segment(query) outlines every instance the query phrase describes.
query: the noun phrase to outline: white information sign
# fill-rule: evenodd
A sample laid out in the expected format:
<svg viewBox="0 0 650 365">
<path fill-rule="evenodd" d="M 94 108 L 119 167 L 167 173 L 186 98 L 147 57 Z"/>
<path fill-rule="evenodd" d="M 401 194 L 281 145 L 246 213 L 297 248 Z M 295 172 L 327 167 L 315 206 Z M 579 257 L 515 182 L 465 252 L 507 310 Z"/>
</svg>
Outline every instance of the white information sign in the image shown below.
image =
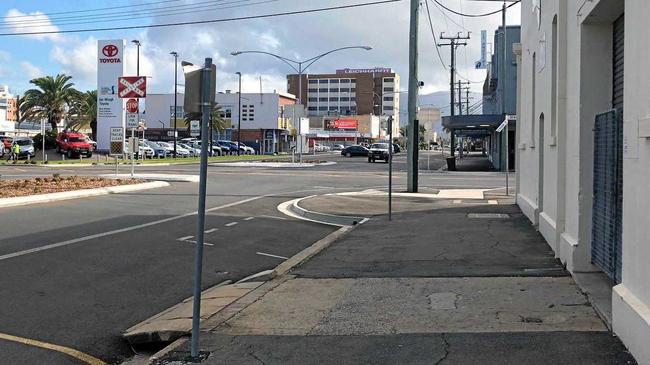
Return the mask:
<svg viewBox="0 0 650 365">
<path fill-rule="evenodd" d="M 136 113 L 127 113 L 126 116 L 126 128 L 129 129 L 134 129 L 138 128 L 138 114 Z"/>
<path fill-rule="evenodd" d="M 193 136 L 199 136 L 200 134 L 200 121 L 196 120 L 192 120 L 191 122 L 190 120 L 190 135 Z"/>
<path fill-rule="evenodd" d="M 123 142 L 123 135 L 124 135 L 122 127 L 111 127 L 110 130 L 110 142 Z"/>
<path fill-rule="evenodd" d="M 118 97 L 118 78 L 123 76 L 124 68 L 124 39 L 116 40 L 101 40 L 97 41 L 97 88 L 98 92 L 97 101 L 97 145 L 98 150 L 106 151 L 110 149 L 111 128 L 116 127 L 124 128 L 124 100 Z"/>
</svg>

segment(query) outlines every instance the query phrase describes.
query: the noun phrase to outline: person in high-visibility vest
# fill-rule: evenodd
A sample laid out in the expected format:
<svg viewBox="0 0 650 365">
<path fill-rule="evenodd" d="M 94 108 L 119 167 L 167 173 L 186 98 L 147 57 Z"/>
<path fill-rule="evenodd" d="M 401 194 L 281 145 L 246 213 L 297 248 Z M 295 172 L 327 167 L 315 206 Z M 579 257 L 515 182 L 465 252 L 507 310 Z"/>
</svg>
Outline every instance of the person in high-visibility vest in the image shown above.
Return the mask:
<svg viewBox="0 0 650 365">
<path fill-rule="evenodd" d="M 12 148 L 12 152 L 10 156 L 13 160 L 13 161 L 17 161 L 20 153 L 20 146 L 16 143 L 14 143 Z"/>
</svg>

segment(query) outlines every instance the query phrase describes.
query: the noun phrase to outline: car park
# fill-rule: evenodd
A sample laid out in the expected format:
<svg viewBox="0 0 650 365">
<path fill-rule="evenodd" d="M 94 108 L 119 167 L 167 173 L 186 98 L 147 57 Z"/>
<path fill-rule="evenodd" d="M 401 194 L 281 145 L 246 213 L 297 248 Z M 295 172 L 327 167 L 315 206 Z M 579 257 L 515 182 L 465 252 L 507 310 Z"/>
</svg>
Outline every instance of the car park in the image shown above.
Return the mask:
<svg viewBox="0 0 650 365">
<path fill-rule="evenodd" d="M 167 150 L 158 144 L 157 142 L 145 140 L 144 143 L 154 151 L 154 155 L 152 156 L 159 158 L 166 158 L 167 156 Z"/>
<path fill-rule="evenodd" d="M 368 162 L 371 163 L 377 160 L 384 160 L 387 164 L 389 161 L 389 143 L 375 143 L 370 146 L 368 153 Z"/>
<path fill-rule="evenodd" d="M 369 151 L 366 147 L 359 145 L 353 145 L 345 148 L 341 151 L 341 155 L 348 157 L 359 156 L 368 156 Z"/>
<path fill-rule="evenodd" d="M 83 155 L 86 157 L 91 157 L 93 152 L 93 146 L 88 142 L 88 138 L 83 134 L 77 132 L 65 131 L 58 134 L 56 139 L 57 149 L 57 153 L 64 153 L 69 158 Z"/>
</svg>

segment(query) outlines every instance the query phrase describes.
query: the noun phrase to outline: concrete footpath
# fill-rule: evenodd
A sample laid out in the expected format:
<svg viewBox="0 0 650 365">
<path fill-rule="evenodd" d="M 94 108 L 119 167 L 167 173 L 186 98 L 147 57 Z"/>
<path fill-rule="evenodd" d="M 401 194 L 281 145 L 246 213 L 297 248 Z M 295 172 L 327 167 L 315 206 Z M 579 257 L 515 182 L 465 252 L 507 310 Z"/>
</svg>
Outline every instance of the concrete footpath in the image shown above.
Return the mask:
<svg viewBox="0 0 650 365">
<path fill-rule="evenodd" d="M 636 364 L 620 341 L 612 335 L 573 279 L 554 257 L 552 251 L 509 198 L 484 191 L 482 198 L 474 192 L 465 199 L 459 193 L 448 199 L 436 192 L 437 198 L 420 198 L 398 203 L 392 222 L 383 215 L 385 196 L 377 194 L 318 196 L 302 203 L 311 210 L 331 214 L 341 214 L 342 202 L 355 202 L 354 214 L 362 212 L 372 218 L 287 274 L 272 280 L 256 300 L 248 300 L 226 315 L 217 316 L 202 324 L 201 349 L 208 354 L 205 364 L 578 364 Z M 189 349 L 186 343 L 156 360 L 155 364 L 185 364 Z"/>
</svg>

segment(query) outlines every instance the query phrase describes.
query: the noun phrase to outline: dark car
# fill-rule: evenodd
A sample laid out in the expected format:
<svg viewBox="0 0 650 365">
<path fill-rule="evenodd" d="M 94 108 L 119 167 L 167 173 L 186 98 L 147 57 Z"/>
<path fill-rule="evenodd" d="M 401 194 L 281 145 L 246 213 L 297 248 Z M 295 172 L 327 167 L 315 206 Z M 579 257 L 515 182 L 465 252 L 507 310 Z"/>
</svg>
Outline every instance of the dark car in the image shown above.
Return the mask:
<svg viewBox="0 0 650 365">
<path fill-rule="evenodd" d="M 401 148 L 397 143 L 393 143 L 393 153 L 397 153 L 401 152 Z"/>
<path fill-rule="evenodd" d="M 359 156 L 367 156 L 369 152 L 369 150 L 365 147 L 358 145 L 352 145 L 354 146 L 349 146 L 345 148 L 341 151 L 341 155 L 348 157 Z"/>
<path fill-rule="evenodd" d="M 221 148 L 223 155 L 227 155 L 231 154 L 231 150 L 233 152 L 236 152 L 236 148 L 232 148 L 231 144 L 227 141 L 216 141 L 215 143 Z"/>
<path fill-rule="evenodd" d="M 374 162 L 377 160 L 384 160 L 386 163 L 389 162 L 389 143 L 375 143 L 370 146 L 368 154 L 368 163 Z"/>
</svg>

